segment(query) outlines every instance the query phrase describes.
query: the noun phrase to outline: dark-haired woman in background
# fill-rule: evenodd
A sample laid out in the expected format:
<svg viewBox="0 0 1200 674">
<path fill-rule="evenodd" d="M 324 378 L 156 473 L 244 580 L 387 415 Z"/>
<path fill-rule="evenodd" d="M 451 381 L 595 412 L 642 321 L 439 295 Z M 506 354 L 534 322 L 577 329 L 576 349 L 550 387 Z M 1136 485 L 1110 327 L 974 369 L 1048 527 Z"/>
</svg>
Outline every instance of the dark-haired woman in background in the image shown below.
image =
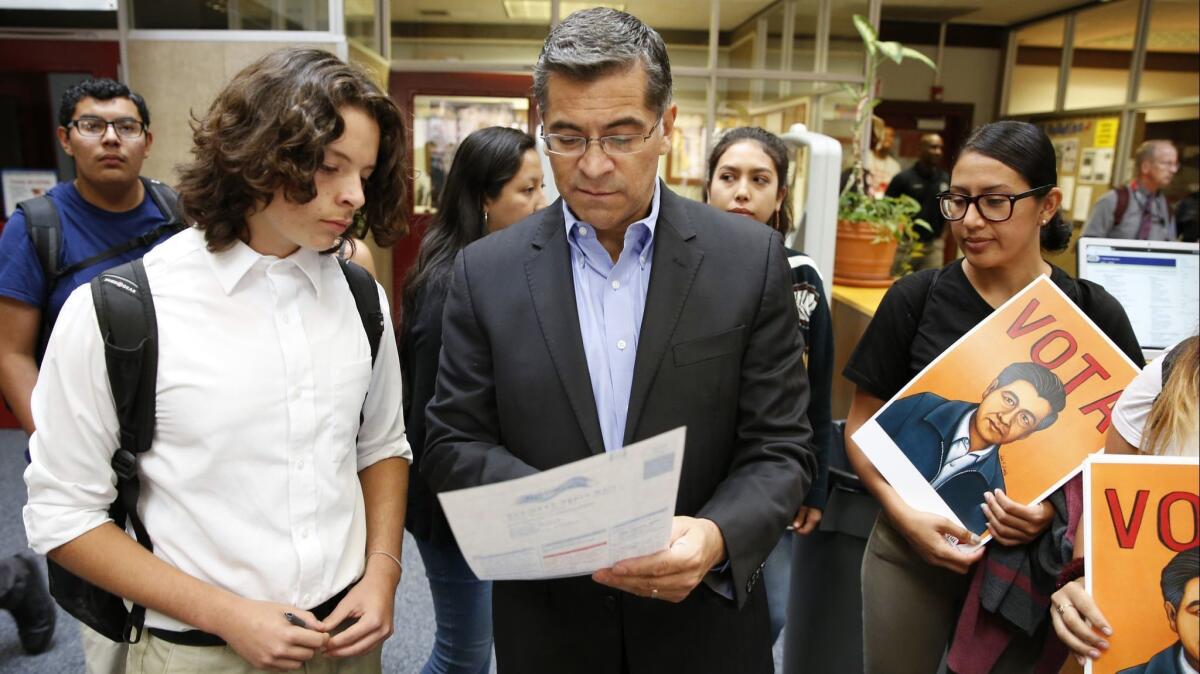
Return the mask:
<svg viewBox="0 0 1200 674">
<path fill-rule="evenodd" d="M 1062 250 L 1069 241 L 1070 227 L 1058 213 L 1062 199 L 1053 147 L 1043 132 L 1029 123 L 1006 121 L 982 126 L 969 138 L 953 168 L 950 191 L 939 195 L 940 207 L 965 257 L 939 270 L 924 271 L 902 278 L 888 291 L 843 373 L 856 387 L 846 429 L 847 457 L 883 509 L 869 540 L 863 563 L 864 668 L 867 673 L 922 674 L 936 671 L 949 644 L 948 668 L 959 674 L 982 672 L 1032 672 L 1046 657 L 1061 660 L 1061 644 L 1048 639 L 1047 600 L 1060 567 L 1071 559 L 1071 537 L 1067 536 L 1068 507 L 1079 507 L 1067 493 L 1080 487 L 1074 482 L 1036 506 L 1023 506 L 1000 492 L 986 495 L 983 507 L 994 542 L 973 553 L 960 552 L 946 537 L 970 541 L 974 535 L 949 520 L 908 507 L 850 438 L 862 425 L 920 371 L 980 321 L 1039 276 L 1046 275 L 1139 366 L 1144 362 L 1128 318 L 1117 301 L 1096 284 L 1075 279 L 1043 260 L 1041 250 Z M 975 565 L 986 554 L 988 563 Z"/>
<path fill-rule="evenodd" d="M 724 133 L 709 155 L 708 178 L 704 193 L 705 201 L 718 208 L 747 217 L 772 227 L 786 238 L 791 229 L 791 215 L 786 184 L 789 163 L 786 146 L 776 135 L 757 127 L 739 127 Z M 794 520 L 792 530 L 801 534 L 812 533 L 820 522 L 827 498 L 828 455 L 832 440 L 831 408 L 830 404 L 833 362 L 831 315 L 820 275 L 812 258 L 788 248 L 788 258 L 792 271 L 792 287 L 805 348 L 811 396 L 807 416 L 813 429 L 815 450 L 818 462 L 818 475 Z M 767 594 L 772 644 L 778 637 L 786 620 L 793 541 L 789 532 L 782 532 L 782 537 L 767 559 L 763 574 Z"/>
<path fill-rule="evenodd" d="M 441 346 L 442 312 L 455 255 L 473 241 L 525 218 L 546 204 L 542 193 L 543 173 L 533 138 L 523 132 L 497 126 L 474 131 L 459 145 L 440 196 L 437 213 L 423 237 L 418 258 L 405 280 L 400 346 L 406 427 L 414 458 L 409 487 L 406 527 L 415 537 L 429 580 L 436 620 L 435 644 L 422 674 L 462 673 L 471 674 L 489 671 L 492 644 L 491 583 L 477 580 L 464 560 L 434 493 L 419 473 L 426 432 L 425 409 L 433 395 Z"/>
</svg>

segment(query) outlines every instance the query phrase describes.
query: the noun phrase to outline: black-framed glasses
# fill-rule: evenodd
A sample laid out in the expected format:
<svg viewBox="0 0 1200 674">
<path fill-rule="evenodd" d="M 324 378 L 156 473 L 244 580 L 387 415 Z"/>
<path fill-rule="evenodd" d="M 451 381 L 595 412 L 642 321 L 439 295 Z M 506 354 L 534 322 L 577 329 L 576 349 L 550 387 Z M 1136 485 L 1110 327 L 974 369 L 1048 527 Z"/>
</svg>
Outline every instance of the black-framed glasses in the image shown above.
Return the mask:
<svg viewBox="0 0 1200 674">
<path fill-rule="evenodd" d="M 991 222 L 1004 222 L 1011 218 L 1015 202 L 1025 198 L 1044 194 L 1055 186 L 1051 184 L 1041 186 L 1019 194 L 988 193 L 972 196 L 948 192 L 943 192 L 936 195 L 941 215 L 948 221 L 958 221 L 965 217 L 970 206 L 974 204 L 977 211 L 982 218 Z"/>
<path fill-rule="evenodd" d="M 67 126 L 73 126 L 82 137 L 102 137 L 106 132 L 108 127 L 112 126 L 117 136 L 127 139 L 138 138 L 144 133 L 146 126 L 143 122 L 133 118 L 122 118 L 110 121 L 95 116 L 85 116 L 71 121 Z"/>
<path fill-rule="evenodd" d="M 644 149 L 646 143 L 654 134 L 656 129 L 662 121 L 661 116 L 646 134 L 621 134 L 598 137 L 586 137 L 574 135 L 552 134 L 543 134 L 542 137 L 546 145 L 547 152 L 558 155 L 569 156 L 580 156 L 585 153 L 589 143 L 598 142 L 605 153 L 609 155 L 622 155 L 638 153 Z"/>
</svg>

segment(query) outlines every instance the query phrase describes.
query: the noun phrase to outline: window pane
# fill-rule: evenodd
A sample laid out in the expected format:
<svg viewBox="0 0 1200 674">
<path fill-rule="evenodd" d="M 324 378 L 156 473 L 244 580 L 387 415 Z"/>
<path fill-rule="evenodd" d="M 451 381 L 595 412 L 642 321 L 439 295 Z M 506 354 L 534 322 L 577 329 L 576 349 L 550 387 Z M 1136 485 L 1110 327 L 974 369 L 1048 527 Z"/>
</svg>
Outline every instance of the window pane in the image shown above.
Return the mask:
<svg viewBox="0 0 1200 674">
<path fill-rule="evenodd" d="M 800 71 L 810 71 L 813 67 L 818 0 L 793 0 L 789 2 L 721 2 L 721 66 L 742 69 Z M 790 47 L 785 40 L 789 15 L 792 19 L 790 30 Z"/>
<path fill-rule="evenodd" d="M 392 48 L 392 60 L 451 61 L 481 63 L 511 63 L 532 65 L 536 60 L 549 29 L 550 3 L 533 0 L 507 0 L 483 3 L 473 2 L 415 2 L 411 0 L 390 0 Z"/>
<path fill-rule="evenodd" d="M 678 193 L 696 200 L 702 200 L 702 187 L 705 176 L 709 140 L 706 127 L 708 78 L 674 77 L 673 99 L 679 110 L 671 139 L 671 150 L 660 164 L 659 175 Z"/>
<path fill-rule="evenodd" d="M 168 3 L 157 0 L 133 0 L 131 7 L 131 26 L 137 29 L 179 29 L 329 31 L 328 0 L 174 0 Z"/>
<path fill-rule="evenodd" d="M 1076 19 L 1071 71 L 1069 75 L 1065 103 L 1066 109 L 1075 109 L 1124 104 L 1125 100 L 1137 24 L 1138 4 L 1135 0 L 1118 0 L 1092 9 L 1079 12 Z"/>
<path fill-rule="evenodd" d="M 1062 40 L 1065 22 L 1061 17 L 1026 26 L 1017 32 L 1017 52 L 1010 83 L 1007 114 L 1012 115 L 1053 111 L 1062 59 Z"/>
<path fill-rule="evenodd" d="M 1196 74 L 1200 69 L 1200 6 L 1193 0 L 1156 0 L 1152 5 L 1146 58 L 1137 99 L 1140 103 L 1200 96 L 1200 79 Z"/>
<path fill-rule="evenodd" d="M 430 96 L 416 95 L 413 100 L 413 107 L 414 212 L 419 214 L 433 212 L 458 145 L 472 131 L 491 126 L 503 126 L 525 131 L 529 123 L 529 100 L 524 98 L 449 96 Z"/>
<path fill-rule="evenodd" d="M 376 4 L 374 0 L 344 0 L 344 25 L 347 39 L 378 54 L 381 50 L 379 42 L 378 17 L 375 8 Z"/>
<path fill-rule="evenodd" d="M 853 15 L 868 16 L 868 2 L 855 0 L 834 0 L 831 16 L 828 68 L 828 72 L 858 76 L 863 76 L 865 53 L 860 37 L 853 23 Z"/>
</svg>

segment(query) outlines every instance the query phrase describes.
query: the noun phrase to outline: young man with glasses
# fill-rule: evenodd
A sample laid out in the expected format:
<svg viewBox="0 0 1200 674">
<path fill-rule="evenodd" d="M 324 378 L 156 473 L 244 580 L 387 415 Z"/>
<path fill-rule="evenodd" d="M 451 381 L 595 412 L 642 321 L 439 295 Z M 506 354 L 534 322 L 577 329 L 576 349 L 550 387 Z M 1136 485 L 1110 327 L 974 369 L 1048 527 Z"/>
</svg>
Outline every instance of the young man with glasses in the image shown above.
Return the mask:
<svg viewBox="0 0 1200 674">
<path fill-rule="evenodd" d="M 1137 177 L 1128 185 L 1124 185 L 1107 193 L 1095 203 L 1082 236 L 1109 238 L 1172 241 L 1177 239 L 1176 222 L 1163 191 L 1172 181 L 1179 169 L 1178 152 L 1170 140 L 1149 140 L 1141 144 L 1136 152 Z"/>
<path fill-rule="evenodd" d="M 153 142 L 149 111 L 143 98 L 121 83 L 108 79 L 90 79 L 69 87 L 62 96 L 57 134 L 62 150 L 74 160 L 76 179 L 56 185 L 46 195 L 60 224 L 56 273 L 43 267 L 23 208 L 17 209 L 0 234 L 0 342 L 0 393 L 27 434 L 35 431 L 29 400 L 38 374 L 41 352 L 62 306 L 71 291 L 110 267 L 135 259 L 170 234 L 165 226 L 171 214 L 161 212 L 139 175 Z M 124 671 L 125 649 L 80 625 L 88 674 Z M 137 244 L 109 257 L 105 251 L 119 251 L 128 241 Z"/>
<path fill-rule="evenodd" d="M 495 645 L 500 672 L 773 672 L 767 608 L 760 568 L 807 494 L 816 466 L 806 414 L 808 388 L 785 251 L 777 231 L 673 194 L 655 175 L 676 118 L 667 50 L 659 34 L 627 13 L 601 8 L 575 12 L 550 32 L 536 66 L 534 80 L 551 166 L 562 199 L 521 222 L 469 245 L 457 257 L 444 312 L 442 355 L 434 399 L 427 408 L 428 433 L 422 471 L 437 492 L 509 480 L 610 451 L 682 425 L 688 429 L 671 541 L 657 554 L 626 560 L 585 577 L 530 581 L 496 581 L 493 586 Z"/>
</svg>

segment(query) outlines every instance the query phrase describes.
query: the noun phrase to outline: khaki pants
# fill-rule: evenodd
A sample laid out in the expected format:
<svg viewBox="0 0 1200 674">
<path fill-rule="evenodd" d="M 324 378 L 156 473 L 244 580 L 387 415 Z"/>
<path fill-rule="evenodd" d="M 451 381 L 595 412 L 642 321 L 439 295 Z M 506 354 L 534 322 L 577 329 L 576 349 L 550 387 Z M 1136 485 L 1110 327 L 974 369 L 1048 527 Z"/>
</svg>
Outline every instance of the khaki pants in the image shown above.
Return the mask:
<svg viewBox="0 0 1200 674">
<path fill-rule="evenodd" d="M 884 516 L 880 515 L 871 533 L 863 559 L 862 570 L 864 669 L 865 674 L 931 674 L 937 671 L 950 642 L 971 577 L 927 564 Z M 1031 673 L 1043 647 L 1049 616 L 1032 638 L 1018 632 L 992 670 L 992 674 Z"/>
<path fill-rule="evenodd" d="M 124 674 L 127 655 L 127 645 L 123 643 L 115 643 L 84 624 L 79 623 L 79 629 L 86 670 L 86 674 Z"/>
<path fill-rule="evenodd" d="M 252 667 L 229 646 L 186 646 L 171 643 L 155 637 L 146 631 L 138 643 L 130 645 L 126 668 L 127 674 L 207 674 L 215 671 L 224 674 L 257 674 L 264 671 Z M 318 655 L 297 671 L 307 674 L 381 674 L 381 644 L 371 651 L 360 656 L 348 658 L 328 658 Z"/>
</svg>

